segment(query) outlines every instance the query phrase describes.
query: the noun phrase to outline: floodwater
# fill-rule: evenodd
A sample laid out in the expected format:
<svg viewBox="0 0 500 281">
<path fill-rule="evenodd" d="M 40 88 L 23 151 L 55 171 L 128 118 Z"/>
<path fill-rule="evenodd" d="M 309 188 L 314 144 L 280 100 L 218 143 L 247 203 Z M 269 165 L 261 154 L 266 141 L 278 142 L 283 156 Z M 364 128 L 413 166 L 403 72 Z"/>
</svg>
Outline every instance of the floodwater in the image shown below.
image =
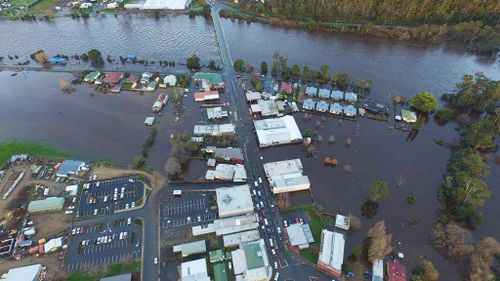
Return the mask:
<svg viewBox="0 0 500 281">
<path fill-rule="evenodd" d="M 336 118 L 327 117 L 323 122 L 318 115 L 306 121 L 301 113 L 294 115 L 302 131 L 310 127 L 323 137 L 324 142 L 316 145 L 316 157 L 306 158 L 299 146 L 286 146 L 264 149 L 264 162 L 300 157 L 312 183 L 312 199 L 334 213 L 360 215 L 360 206 L 368 196 L 369 187 L 374 180 L 380 179 L 388 181 L 390 186 L 390 196 L 380 203 L 378 215 L 372 220 L 363 220 L 364 226 L 360 232 L 348 235 L 346 257 L 356 243 L 360 243 L 374 222 L 385 218 L 388 231 L 393 233 L 393 247 L 404 252 L 409 271 L 423 255 L 435 262 L 444 280 L 457 280 L 459 269 L 433 250 L 427 240 L 439 206 L 436 192 L 449 157 L 449 150 L 434 143 L 436 139 L 452 141 L 458 138 L 453 125 L 439 126 L 432 121 L 426 124 L 414 140 L 407 140 L 407 133 L 389 128 L 392 123 L 361 119 L 356 122 L 343 121 L 340 125 Z M 257 66 L 263 58 L 269 62 L 274 51 L 287 55 L 289 64 L 309 65 L 316 68 L 325 63 L 330 65 L 331 70 L 348 72 L 352 78 L 365 78 L 374 81 L 371 96 L 386 101 L 393 95 L 411 96 L 419 91 L 428 90 L 438 95 L 451 91 L 462 75 L 480 71 L 493 79 L 500 80 L 500 63 L 468 54 L 460 47 L 450 46 L 428 47 L 355 35 L 304 31 L 222 20 L 233 58 L 243 58 Z M 118 95 L 94 93 L 88 85 L 79 85 L 72 94 L 62 94 L 59 88 L 59 79 L 71 80 L 71 74 L 60 73 L 26 72 L 13 77 L 6 71 L 0 73 L 0 139 L 44 140 L 83 159 L 111 159 L 120 164 L 130 164 L 134 156 L 140 155 L 142 144 L 148 132 L 143 123 L 146 116 L 151 116 L 151 104 L 158 94 L 142 94 L 125 92 Z M 220 61 L 213 27 L 202 18 L 190 19 L 184 16 L 170 16 L 159 20 L 138 16 L 108 16 L 85 20 L 59 19 L 49 22 L 3 22 L 0 26 L 0 55 L 14 54 L 27 55 L 38 49 L 44 49 L 51 53 L 80 53 L 92 48 L 100 49 L 104 55 L 120 56 L 132 53 L 147 59 L 171 59 L 182 61 L 191 54 L 197 54 L 204 60 L 215 59 Z M 203 115 L 203 110 L 188 97 L 179 121 L 175 121 L 173 105 L 169 104 L 156 125 L 158 132 L 155 145 L 149 153 L 148 164 L 160 171 L 168 155 L 170 132 L 192 131 L 192 127 Z M 484 222 L 473 234 L 476 240 L 499 233 L 498 212 L 500 167 L 490 160 L 491 174 L 487 179 L 493 195 L 483 208 Z M 312 201 L 308 193 L 292 194 L 292 202 L 305 203 Z M 340 164 L 334 168 L 324 167 L 322 158 L 327 156 L 338 158 Z M 409 205 L 405 198 L 412 193 L 417 199 L 415 204 Z M 193 165 L 196 175 L 203 175 L 202 165 Z M 352 165 L 353 173 L 347 173 L 342 169 L 345 164 Z M 327 140 L 332 133 L 337 139 L 331 146 Z M 402 187 L 396 187 L 397 178 L 403 179 Z M 349 148 L 345 144 L 348 136 L 353 142 Z"/>
</svg>

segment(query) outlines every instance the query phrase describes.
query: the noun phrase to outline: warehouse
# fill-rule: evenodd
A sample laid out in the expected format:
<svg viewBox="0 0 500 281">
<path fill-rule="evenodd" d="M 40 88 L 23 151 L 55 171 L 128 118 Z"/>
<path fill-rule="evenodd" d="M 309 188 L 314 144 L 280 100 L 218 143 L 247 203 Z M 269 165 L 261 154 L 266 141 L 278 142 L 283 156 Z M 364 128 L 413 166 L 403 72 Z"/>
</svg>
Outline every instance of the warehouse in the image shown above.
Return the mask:
<svg viewBox="0 0 500 281">
<path fill-rule="evenodd" d="M 293 116 L 283 116 L 285 117 L 267 119 L 261 120 L 254 120 L 254 124 L 258 139 L 260 147 L 265 147 L 286 144 L 301 142 L 303 141 L 302 135 L 297 125 Z"/>
<path fill-rule="evenodd" d="M 240 275 L 247 281 L 260 281 L 269 280 L 270 276 L 272 272 L 266 250 L 265 241 L 261 239 L 257 241 L 241 244 L 239 249 L 232 252 L 232 259 L 234 267 L 234 272 L 236 276 Z"/>
<path fill-rule="evenodd" d="M 230 124 L 224 124 L 202 125 L 195 125 L 194 128 L 193 134 L 196 136 L 214 136 L 231 135 L 235 134 L 235 127 L 233 124 L 229 123 Z"/>
<path fill-rule="evenodd" d="M 20 267 L 10 269 L 7 273 L 3 275 L 1 280 L 4 281 L 38 281 L 40 277 L 40 274 L 42 269 L 42 265 L 40 264 L 35 264 L 31 265 Z"/>
<path fill-rule="evenodd" d="M 41 200 L 35 200 L 30 202 L 28 206 L 28 212 L 31 213 L 45 212 L 58 211 L 62 210 L 65 202 L 64 198 L 60 197 L 51 197 Z"/>
<path fill-rule="evenodd" d="M 210 279 L 208 275 L 207 264 L 205 258 L 200 259 L 187 262 L 183 262 L 181 265 L 182 281 L 210 281 Z"/>
<path fill-rule="evenodd" d="M 238 185 L 240 186 L 224 187 L 216 189 L 216 194 L 217 202 L 219 213 L 219 217 L 221 218 L 240 215 L 250 213 L 254 211 L 254 207 L 249 187 L 248 185 Z"/>
</svg>

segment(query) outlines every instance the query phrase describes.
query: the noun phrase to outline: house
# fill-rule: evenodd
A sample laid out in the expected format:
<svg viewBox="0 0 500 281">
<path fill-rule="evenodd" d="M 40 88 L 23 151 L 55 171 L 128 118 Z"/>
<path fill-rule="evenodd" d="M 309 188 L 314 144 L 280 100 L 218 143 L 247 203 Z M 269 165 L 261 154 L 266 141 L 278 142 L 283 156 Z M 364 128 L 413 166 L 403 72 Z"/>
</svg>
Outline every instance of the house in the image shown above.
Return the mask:
<svg viewBox="0 0 500 281">
<path fill-rule="evenodd" d="M 316 105 L 316 111 L 321 112 L 326 112 L 328 111 L 330 106 L 328 102 L 321 100 L 323 101 L 319 101 Z"/>
<path fill-rule="evenodd" d="M 331 94 L 331 98 L 334 100 L 339 101 L 344 100 L 344 93 L 342 92 L 337 90 L 333 90 Z"/>
<path fill-rule="evenodd" d="M 155 117 L 146 117 L 145 122 L 144 122 L 146 126 L 153 126 L 155 119 Z"/>
<path fill-rule="evenodd" d="M 158 83 L 156 81 L 153 81 L 149 82 L 146 88 L 146 91 L 155 91 L 157 87 Z"/>
<path fill-rule="evenodd" d="M 194 93 L 194 100 L 198 102 L 201 101 L 209 101 L 218 100 L 219 98 L 219 92 L 217 91 L 209 91 L 207 92 L 198 92 Z"/>
<path fill-rule="evenodd" d="M 258 104 L 252 104 L 251 106 L 251 110 L 254 115 L 258 114 L 264 117 L 271 116 L 275 116 L 279 115 L 279 111 L 276 102 L 273 100 L 258 100 Z"/>
<path fill-rule="evenodd" d="M 141 76 L 140 81 L 140 83 L 145 84 L 149 83 L 152 77 L 152 74 L 148 72 L 144 72 Z"/>
<path fill-rule="evenodd" d="M 287 94 L 291 94 L 293 90 L 293 85 L 291 83 L 287 82 L 283 82 L 281 85 L 281 91 L 287 93 Z"/>
<path fill-rule="evenodd" d="M 227 117 L 228 117 L 228 112 L 222 109 L 220 106 L 218 107 L 207 108 L 207 115 L 209 120 L 214 120 L 221 119 Z"/>
<path fill-rule="evenodd" d="M 334 103 L 330 105 L 330 113 L 336 115 L 338 115 L 342 114 L 342 109 L 343 109 L 341 105 L 338 103 Z"/>
<path fill-rule="evenodd" d="M 306 87 L 305 91 L 305 95 L 313 97 L 318 95 L 318 89 L 315 87 L 310 86 Z"/>
<path fill-rule="evenodd" d="M 316 102 L 312 99 L 306 99 L 305 101 L 304 99 L 303 105 L 304 106 L 302 106 L 304 110 L 314 110 L 316 107 Z"/>
<path fill-rule="evenodd" d="M 411 123 L 415 123 L 417 120 L 417 116 L 415 112 L 410 110 L 404 109 L 402 109 L 401 112 L 402 119 L 404 122 Z"/>
<path fill-rule="evenodd" d="M 54 65 L 59 64 L 63 65 L 67 63 L 67 59 L 63 57 L 59 56 L 54 56 L 49 59 L 49 63 Z"/>
<path fill-rule="evenodd" d="M 89 73 L 84 77 L 84 81 L 87 82 L 93 82 L 97 79 L 98 79 L 101 74 L 101 73 L 97 71 L 94 71 Z"/>
<path fill-rule="evenodd" d="M 322 88 L 323 89 L 319 89 L 319 93 L 318 94 L 319 98 L 328 99 L 329 99 L 331 94 L 331 90 Z"/>
<path fill-rule="evenodd" d="M 351 92 L 346 92 L 345 95 L 345 100 L 349 102 L 354 103 L 357 101 L 357 95 L 355 93 Z"/>
<path fill-rule="evenodd" d="M 406 267 L 400 263 L 398 259 L 394 259 L 394 260 L 387 262 L 387 271 L 388 281 L 407 281 Z"/>
<path fill-rule="evenodd" d="M 136 74 L 128 74 L 130 75 L 126 78 L 125 78 L 124 82 L 133 83 L 137 83 L 137 81 L 141 78 Z"/>
<path fill-rule="evenodd" d="M 105 78 L 104 76 L 103 82 L 109 84 L 117 84 L 123 77 L 123 73 L 121 72 L 108 72 L 110 73 L 106 73 Z"/>
<path fill-rule="evenodd" d="M 357 113 L 355 107 L 351 105 L 348 105 L 343 107 L 343 112 L 345 116 L 350 117 L 355 117 Z"/>
<path fill-rule="evenodd" d="M 217 73 L 196 72 L 193 77 L 193 79 L 197 82 L 202 82 L 203 80 L 207 82 L 211 89 L 218 89 L 223 88 L 225 84 L 222 75 Z"/>
<path fill-rule="evenodd" d="M 257 103 L 260 99 L 261 101 L 261 94 L 257 92 L 247 92 L 246 94 L 246 98 L 248 103 Z"/>
<path fill-rule="evenodd" d="M 168 75 L 164 77 L 163 82 L 165 85 L 170 86 L 175 86 L 177 83 L 177 79 L 175 75 Z"/>
<path fill-rule="evenodd" d="M 389 107 L 380 102 L 372 100 L 371 101 L 367 101 L 363 106 L 364 109 L 368 112 L 372 114 L 387 115 L 389 114 Z"/>
</svg>

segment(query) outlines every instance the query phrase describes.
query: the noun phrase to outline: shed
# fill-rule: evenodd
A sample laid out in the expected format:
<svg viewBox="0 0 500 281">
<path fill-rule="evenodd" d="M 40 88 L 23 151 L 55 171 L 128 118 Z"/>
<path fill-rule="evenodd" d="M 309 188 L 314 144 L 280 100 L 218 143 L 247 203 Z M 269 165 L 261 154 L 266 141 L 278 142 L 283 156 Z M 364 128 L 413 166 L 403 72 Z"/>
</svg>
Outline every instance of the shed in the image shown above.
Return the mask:
<svg viewBox="0 0 500 281">
<path fill-rule="evenodd" d="M 201 241 L 197 241 L 189 243 L 173 246 L 173 252 L 181 252 L 182 257 L 185 257 L 196 254 L 201 254 L 206 252 L 206 244 L 205 240 L 199 240 Z"/>
<path fill-rule="evenodd" d="M 345 230 L 349 230 L 350 226 L 350 221 L 349 217 L 338 214 L 336 216 L 335 226 L 338 228 Z"/>
<path fill-rule="evenodd" d="M 415 123 L 417 120 L 417 116 L 415 112 L 410 110 L 404 109 L 402 109 L 401 112 L 402 119 L 404 122 L 411 123 Z"/>
<path fill-rule="evenodd" d="M 31 213 L 46 212 L 62 210 L 64 205 L 64 198 L 60 197 L 49 197 L 49 198 L 41 200 L 35 200 L 30 202 L 28 206 L 28 212 Z"/>
<path fill-rule="evenodd" d="M 91 72 L 84 77 L 84 81 L 87 82 L 92 82 L 96 80 L 100 75 L 101 73 L 97 71 L 93 71 L 95 72 Z"/>
</svg>

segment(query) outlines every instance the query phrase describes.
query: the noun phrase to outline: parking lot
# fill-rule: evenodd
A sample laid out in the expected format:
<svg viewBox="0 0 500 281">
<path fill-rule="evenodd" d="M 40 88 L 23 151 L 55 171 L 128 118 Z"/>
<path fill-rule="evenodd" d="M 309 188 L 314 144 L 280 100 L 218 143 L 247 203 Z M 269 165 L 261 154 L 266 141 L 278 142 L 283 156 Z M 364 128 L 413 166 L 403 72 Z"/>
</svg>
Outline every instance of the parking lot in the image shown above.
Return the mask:
<svg viewBox="0 0 500 281">
<path fill-rule="evenodd" d="M 82 193 L 80 199 L 77 214 L 77 218 L 87 218 L 95 216 L 108 215 L 120 210 L 125 210 L 135 208 L 139 200 L 143 197 L 144 191 L 144 183 L 137 181 L 136 177 L 126 177 L 122 178 L 99 181 L 94 181 L 84 184 Z"/>
<path fill-rule="evenodd" d="M 127 219 L 110 222 L 106 224 L 101 224 L 79 227 L 74 227 L 71 231 L 71 238 L 65 259 L 65 267 L 70 271 L 80 270 L 99 265 L 103 265 L 122 262 L 133 260 L 141 257 L 142 242 L 142 230 L 140 226 L 136 224 L 134 218 Z"/>
<path fill-rule="evenodd" d="M 204 223 L 210 222 L 216 219 L 216 213 L 210 209 L 209 198 L 210 195 L 205 193 L 185 193 L 180 197 L 169 197 L 160 204 L 162 218 L 161 223 L 161 228 L 166 229 L 180 227 L 193 224 Z"/>
</svg>

